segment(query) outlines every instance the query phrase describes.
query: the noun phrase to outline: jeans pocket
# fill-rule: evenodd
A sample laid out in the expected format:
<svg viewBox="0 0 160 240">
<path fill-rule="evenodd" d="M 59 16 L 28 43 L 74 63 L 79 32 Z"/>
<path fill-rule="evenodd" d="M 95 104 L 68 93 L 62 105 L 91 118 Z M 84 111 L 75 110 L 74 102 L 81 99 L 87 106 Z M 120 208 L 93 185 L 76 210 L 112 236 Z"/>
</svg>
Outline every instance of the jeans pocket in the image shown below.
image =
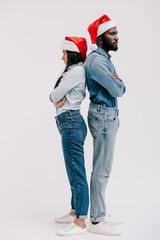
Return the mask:
<svg viewBox="0 0 160 240">
<path fill-rule="evenodd" d="M 98 132 L 100 128 L 100 123 L 101 123 L 100 119 L 93 117 L 95 116 L 89 115 L 88 116 L 88 124 L 91 134 L 94 139 L 98 136 Z"/>
<path fill-rule="evenodd" d="M 76 128 L 77 131 L 79 135 L 80 136 L 85 139 L 87 134 L 87 129 L 85 121 L 83 119 L 79 120 L 74 120 L 76 119 L 72 120 L 73 123 L 75 128 Z"/>
<path fill-rule="evenodd" d="M 108 123 L 109 122 L 113 122 L 116 118 L 116 116 L 114 115 L 108 115 L 107 118 Z"/>
<path fill-rule="evenodd" d="M 62 134 L 63 131 L 69 128 L 69 121 L 64 121 L 66 122 L 59 122 L 57 123 L 56 121 L 58 129 L 60 134 Z"/>
</svg>

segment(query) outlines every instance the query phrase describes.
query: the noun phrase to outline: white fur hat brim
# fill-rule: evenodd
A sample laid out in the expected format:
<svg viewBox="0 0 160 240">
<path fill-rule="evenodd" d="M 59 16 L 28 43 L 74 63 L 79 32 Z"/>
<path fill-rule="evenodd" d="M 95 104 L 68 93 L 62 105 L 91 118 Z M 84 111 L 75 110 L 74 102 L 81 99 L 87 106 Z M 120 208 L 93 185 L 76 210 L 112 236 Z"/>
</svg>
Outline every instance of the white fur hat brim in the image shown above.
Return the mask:
<svg viewBox="0 0 160 240">
<path fill-rule="evenodd" d="M 108 21 L 99 25 L 98 30 L 97 37 L 101 35 L 105 32 L 114 27 L 117 27 L 117 25 L 115 21 L 111 20 L 109 21 Z"/>
<path fill-rule="evenodd" d="M 74 42 L 66 40 L 63 40 L 61 47 L 62 50 L 66 50 L 76 52 L 80 53 L 78 52 L 80 52 L 78 48 L 75 44 Z"/>
</svg>

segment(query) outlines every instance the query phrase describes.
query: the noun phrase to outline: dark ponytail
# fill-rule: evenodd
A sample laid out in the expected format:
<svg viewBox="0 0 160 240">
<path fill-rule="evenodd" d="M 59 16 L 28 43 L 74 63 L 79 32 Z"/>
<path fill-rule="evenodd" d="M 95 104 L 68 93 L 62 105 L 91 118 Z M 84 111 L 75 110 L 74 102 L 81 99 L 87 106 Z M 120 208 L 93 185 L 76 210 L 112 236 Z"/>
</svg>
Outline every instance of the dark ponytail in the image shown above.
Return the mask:
<svg viewBox="0 0 160 240">
<path fill-rule="evenodd" d="M 66 51 L 67 55 L 67 59 L 68 59 L 66 67 L 63 73 L 62 74 L 68 71 L 68 69 L 71 65 L 76 64 L 80 62 L 84 62 L 83 61 L 81 54 L 77 52 L 70 51 Z M 58 87 L 58 86 L 60 82 L 63 77 L 64 76 L 60 76 L 57 81 L 54 87 L 54 88 Z"/>
</svg>

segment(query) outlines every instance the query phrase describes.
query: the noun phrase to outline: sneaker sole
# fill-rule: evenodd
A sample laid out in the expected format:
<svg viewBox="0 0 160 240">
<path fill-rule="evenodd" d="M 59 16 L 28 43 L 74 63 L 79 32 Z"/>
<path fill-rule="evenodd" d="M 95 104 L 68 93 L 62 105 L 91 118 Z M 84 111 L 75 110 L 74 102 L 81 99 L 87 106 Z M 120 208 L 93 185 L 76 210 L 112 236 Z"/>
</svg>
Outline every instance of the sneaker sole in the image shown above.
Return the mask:
<svg viewBox="0 0 160 240">
<path fill-rule="evenodd" d="M 66 234 L 56 233 L 57 236 L 69 236 L 78 235 L 82 235 L 87 233 L 87 231 L 85 231 L 80 233 Z"/>
<path fill-rule="evenodd" d="M 60 224 L 69 224 L 73 222 L 71 221 L 66 221 L 62 222 L 54 220 L 56 221 L 53 222 Z M 73 218 L 73 220 L 74 220 L 74 219 Z"/>
<path fill-rule="evenodd" d="M 87 231 L 94 234 L 97 234 L 109 236 L 119 236 L 123 234 L 121 233 L 119 233 L 115 234 L 117 233 L 113 234 L 109 233 L 105 234 L 107 233 L 95 232 L 88 229 Z"/>
</svg>

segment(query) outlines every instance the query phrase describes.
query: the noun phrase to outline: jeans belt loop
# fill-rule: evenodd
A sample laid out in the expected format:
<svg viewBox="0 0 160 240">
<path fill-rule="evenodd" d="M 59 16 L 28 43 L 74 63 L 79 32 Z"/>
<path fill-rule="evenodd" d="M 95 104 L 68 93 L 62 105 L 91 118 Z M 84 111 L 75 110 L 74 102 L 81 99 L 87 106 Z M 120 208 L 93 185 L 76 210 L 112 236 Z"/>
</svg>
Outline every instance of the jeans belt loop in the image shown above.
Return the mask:
<svg viewBox="0 0 160 240">
<path fill-rule="evenodd" d="M 97 109 L 100 113 L 101 107 L 101 105 L 99 105 Z"/>
<path fill-rule="evenodd" d="M 117 109 L 115 109 L 115 117 L 116 119 L 118 115 L 117 114 Z"/>
<path fill-rule="evenodd" d="M 72 114 L 70 110 L 68 110 L 69 117 L 70 116 L 72 116 Z"/>
<path fill-rule="evenodd" d="M 58 125 L 59 125 L 58 117 L 55 117 L 56 120 Z"/>
</svg>

